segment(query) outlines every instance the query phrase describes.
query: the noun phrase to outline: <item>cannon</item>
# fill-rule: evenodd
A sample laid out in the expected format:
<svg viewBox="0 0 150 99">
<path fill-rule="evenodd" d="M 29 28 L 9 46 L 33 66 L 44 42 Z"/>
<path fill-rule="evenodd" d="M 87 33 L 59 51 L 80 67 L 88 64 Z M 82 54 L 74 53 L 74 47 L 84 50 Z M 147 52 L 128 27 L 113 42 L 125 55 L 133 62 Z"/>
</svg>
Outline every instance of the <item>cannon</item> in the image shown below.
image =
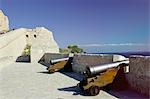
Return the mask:
<svg viewBox="0 0 150 99">
<path fill-rule="evenodd" d="M 98 95 L 100 91 L 100 89 L 101 89 L 108 85 L 112 83 L 117 73 L 120 68 L 125 68 L 123 67 L 128 66 L 129 62 L 128 60 L 123 60 L 125 61 L 122 61 L 111 63 L 95 66 L 87 67 L 85 72 L 84 75 L 85 73 L 85 78 L 81 81 L 80 82 L 77 86 L 79 86 L 82 91 L 86 94 L 93 96 Z"/>
<path fill-rule="evenodd" d="M 54 59 L 50 61 L 51 65 L 46 69 L 50 72 L 48 73 L 53 73 L 60 70 L 65 68 L 65 66 L 70 66 L 71 68 L 70 64 L 71 66 L 72 57 L 66 57 L 68 58 L 64 58 Z M 69 67 L 68 69 L 70 69 Z"/>
<path fill-rule="evenodd" d="M 111 63 L 101 65 L 95 66 L 91 67 L 93 66 L 89 67 L 87 67 L 86 72 L 88 76 L 97 74 L 101 72 L 105 71 L 109 69 L 117 67 L 121 64 L 129 64 L 129 60 L 122 60 L 124 61 L 119 61 Z"/>
</svg>

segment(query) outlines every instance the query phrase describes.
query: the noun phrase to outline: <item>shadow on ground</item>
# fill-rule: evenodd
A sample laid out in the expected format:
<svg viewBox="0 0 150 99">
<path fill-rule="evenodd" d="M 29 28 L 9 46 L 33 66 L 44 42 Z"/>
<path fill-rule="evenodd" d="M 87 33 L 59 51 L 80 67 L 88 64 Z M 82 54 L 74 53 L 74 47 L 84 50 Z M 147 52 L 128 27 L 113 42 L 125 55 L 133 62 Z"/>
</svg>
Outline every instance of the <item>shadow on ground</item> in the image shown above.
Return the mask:
<svg viewBox="0 0 150 99">
<path fill-rule="evenodd" d="M 82 92 L 79 87 L 75 86 L 73 86 L 71 87 L 59 88 L 57 89 L 60 91 L 61 91 L 73 92 L 73 95 L 79 95 L 88 96 Z"/>
<path fill-rule="evenodd" d="M 53 74 L 47 71 L 40 71 L 42 72 L 38 72 L 36 73 L 48 74 Z"/>
<path fill-rule="evenodd" d="M 115 89 L 113 90 L 109 90 L 109 91 L 105 89 L 102 90 L 109 94 L 117 98 L 122 99 L 149 99 L 149 97 L 139 94 L 134 91 L 129 89 L 119 90 L 116 91 Z M 59 91 L 62 91 L 73 92 L 73 95 L 77 95 L 88 96 L 90 95 L 88 95 L 81 91 L 79 87 L 75 86 L 71 86 L 73 87 L 58 88 Z M 92 97 L 93 97 L 95 96 L 90 96 Z"/>
</svg>

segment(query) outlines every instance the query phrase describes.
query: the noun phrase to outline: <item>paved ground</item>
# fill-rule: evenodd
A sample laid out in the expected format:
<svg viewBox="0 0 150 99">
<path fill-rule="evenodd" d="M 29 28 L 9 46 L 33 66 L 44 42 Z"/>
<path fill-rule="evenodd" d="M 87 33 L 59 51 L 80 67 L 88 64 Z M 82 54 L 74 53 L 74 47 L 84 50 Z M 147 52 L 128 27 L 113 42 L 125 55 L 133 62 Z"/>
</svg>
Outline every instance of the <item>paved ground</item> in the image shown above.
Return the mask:
<svg viewBox="0 0 150 99">
<path fill-rule="evenodd" d="M 131 92 L 129 91 L 115 92 L 113 91 L 108 93 L 102 90 L 98 96 L 84 96 L 82 92 L 76 86 L 76 84 L 80 81 L 73 79 L 76 78 L 78 79 L 78 75 L 70 73 L 59 73 L 59 72 L 52 74 L 47 74 L 46 71 L 46 67 L 43 66 L 39 64 L 23 63 L 14 63 L 10 65 L 2 68 L 1 67 L 0 74 L 0 99 L 72 99 L 101 99 L 114 99 L 118 98 L 131 99 L 142 99 L 145 97 L 140 96 L 136 93 Z"/>
</svg>

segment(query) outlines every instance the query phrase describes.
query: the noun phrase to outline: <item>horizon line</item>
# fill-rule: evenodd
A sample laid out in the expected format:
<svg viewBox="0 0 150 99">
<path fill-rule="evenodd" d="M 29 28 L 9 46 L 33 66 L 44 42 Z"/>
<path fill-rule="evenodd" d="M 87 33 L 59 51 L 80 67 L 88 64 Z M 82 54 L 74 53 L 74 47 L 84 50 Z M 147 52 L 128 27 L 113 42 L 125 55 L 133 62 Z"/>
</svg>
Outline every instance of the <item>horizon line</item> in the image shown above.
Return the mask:
<svg viewBox="0 0 150 99">
<path fill-rule="evenodd" d="M 112 46 L 149 46 L 150 48 L 150 44 L 149 43 L 145 44 L 147 43 L 143 44 L 145 43 L 107 43 L 103 44 L 89 44 L 77 45 L 80 47 L 99 47 Z"/>
</svg>

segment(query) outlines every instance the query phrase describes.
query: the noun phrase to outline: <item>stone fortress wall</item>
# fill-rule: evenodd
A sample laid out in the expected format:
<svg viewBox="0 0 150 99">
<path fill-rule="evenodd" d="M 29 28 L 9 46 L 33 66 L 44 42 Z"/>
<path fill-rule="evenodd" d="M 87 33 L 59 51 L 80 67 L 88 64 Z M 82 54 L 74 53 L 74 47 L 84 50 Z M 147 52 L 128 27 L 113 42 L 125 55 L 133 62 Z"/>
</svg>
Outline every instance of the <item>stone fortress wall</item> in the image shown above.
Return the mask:
<svg viewBox="0 0 150 99">
<path fill-rule="evenodd" d="M 34 29 L 26 29 L 26 34 L 25 32 L 27 44 L 31 46 L 31 62 L 37 62 L 44 54 L 45 53 L 59 53 L 59 48 L 55 40 L 54 40 L 52 32 L 43 27 L 38 27 Z"/>
<path fill-rule="evenodd" d="M 2 57 L 4 62 L 4 59 L 11 59 L 8 57 L 12 57 L 11 60 L 13 59 L 14 60 L 19 56 L 21 55 L 23 50 L 26 45 L 26 41 L 24 33 L 25 33 L 25 30 L 22 28 L 20 28 L 20 29 L 12 31 L 8 33 L 0 35 L 0 60 Z"/>
<path fill-rule="evenodd" d="M 27 44 L 31 46 L 31 62 L 38 62 L 38 61 L 44 54 L 45 53 L 59 53 L 59 48 L 55 40 L 54 40 L 52 32 L 43 27 L 38 27 L 34 29 L 30 29 L 22 28 L 9 31 L 9 26 L 7 18 L 3 13 L 0 9 L 0 22 L 3 22 L 1 23 L 0 24 L 0 32 L 5 32 L 1 34 L 0 35 L 0 58 L 3 58 L 3 61 L 5 58 L 3 57 L 14 57 L 13 59 L 15 58 L 16 61 L 17 57 L 21 56 L 21 55 L 23 51 Z"/>
<path fill-rule="evenodd" d="M 1 57 L 12 56 L 17 56 L 21 55 L 21 53 L 23 50 L 26 44 L 26 41 L 24 33 L 25 31 L 22 27 L 21 29 L 15 30 L 9 33 L 8 33 L 1 35 L 0 36 L 0 44 L 1 42 L 0 47 L 0 59 Z"/>
<path fill-rule="evenodd" d="M 45 54 L 43 53 L 59 53 L 59 48 L 57 44 L 53 38 L 52 34 L 53 33 L 47 30 L 48 29 L 41 27 L 37 27 L 39 28 L 31 29 L 27 29 L 23 28 L 14 30 L 9 32 L 5 34 L 0 35 L 0 59 L 1 57 L 10 56 L 19 56 L 21 55 L 23 51 L 27 44 L 31 46 L 31 62 L 39 62 L 37 61 L 41 59 L 40 58 Z"/>
<path fill-rule="evenodd" d="M 150 56 L 139 56 L 135 55 L 137 56 L 130 56 L 129 61 L 130 61 L 129 63 L 129 67 L 130 71 L 126 76 L 127 81 L 131 88 L 143 94 L 149 95 L 150 97 L 150 90 L 149 92 L 150 88 Z"/>
</svg>

